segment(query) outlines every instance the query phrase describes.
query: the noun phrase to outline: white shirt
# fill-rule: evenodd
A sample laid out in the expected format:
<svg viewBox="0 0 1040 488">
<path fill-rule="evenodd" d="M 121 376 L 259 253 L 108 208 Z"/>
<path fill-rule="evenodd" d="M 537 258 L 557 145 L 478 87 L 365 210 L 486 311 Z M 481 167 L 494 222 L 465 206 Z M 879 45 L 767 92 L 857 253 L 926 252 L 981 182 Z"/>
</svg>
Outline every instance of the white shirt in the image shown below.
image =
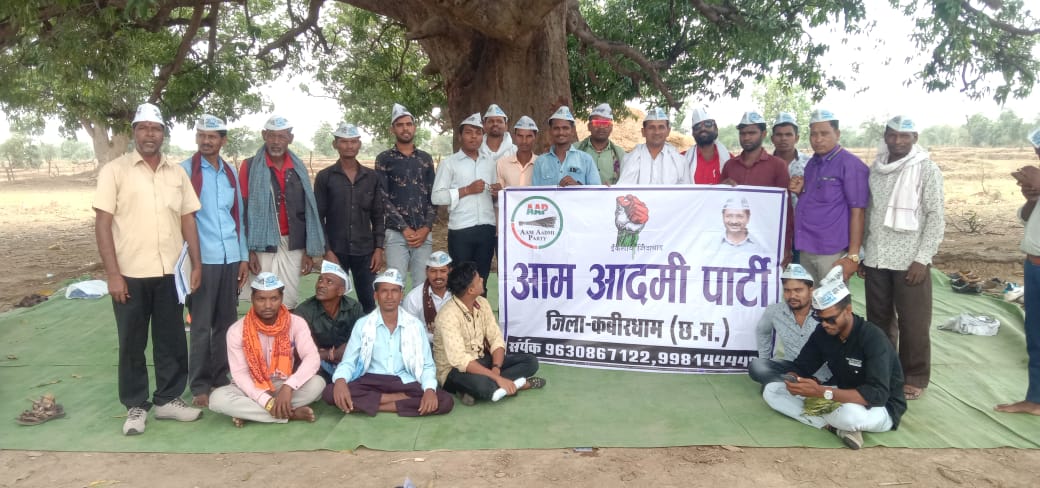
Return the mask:
<svg viewBox="0 0 1040 488">
<path fill-rule="evenodd" d="M 401 304 L 401 308 L 407 312 L 425 322 L 424 315 L 424 308 L 422 303 L 424 284 L 413 288 L 405 297 Z M 443 305 L 450 301 L 452 296 L 451 292 L 446 289 L 443 297 L 439 297 L 436 293 L 431 291 L 431 296 L 435 310 L 439 311 Z"/>
<path fill-rule="evenodd" d="M 644 144 L 637 145 L 635 149 L 624 158 L 617 184 L 663 184 L 667 185 L 688 184 L 692 182 L 690 167 L 675 148 L 666 143 L 656 157 L 652 157 L 648 147 Z"/>
<path fill-rule="evenodd" d="M 495 225 L 496 221 L 493 202 L 489 188 L 491 184 L 497 182 L 497 161 L 478 154 L 476 161 L 460 150 L 442 161 L 438 166 L 431 196 L 431 200 L 434 205 L 447 205 L 449 209 L 448 229 L 455 230 L 468 228 L 478 225 Z M 469 185 L 478 178 L 487 184 L 481 193 L 468 195 L 460 198 L 460 189 Z"/>
<path fill-rule="evenodd" d="M 506 156 L 515 154 L 517 152 L 517 148 L 512 141 L 510 133 L 507 131 L 503 134 L 503 138 L 497 151 L 492 151 L 487 144 L 487 135 L 485 134 L 481 145 L 479 151 L 482 156 L 489 158 L 493 161 L 497 161 Z"/>
</svg>

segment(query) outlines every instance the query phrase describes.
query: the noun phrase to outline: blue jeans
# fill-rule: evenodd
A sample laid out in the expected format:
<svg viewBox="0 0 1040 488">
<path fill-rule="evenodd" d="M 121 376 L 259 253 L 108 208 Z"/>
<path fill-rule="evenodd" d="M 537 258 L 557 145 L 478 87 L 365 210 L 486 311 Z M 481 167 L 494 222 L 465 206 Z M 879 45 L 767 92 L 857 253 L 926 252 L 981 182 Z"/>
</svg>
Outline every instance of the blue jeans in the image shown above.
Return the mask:
<svg viewBox="0 0 1040 488">
<path fill-rule="evenodd" d="M 780 382 L 784 380 L 780 376 L 789 372 L 794 371 L 794 362 L 781 359 L 772 359 L 754 358 L 749 366 L 748 372 L 751 379 L 763 385 L 775 382 Z"/>
<path fill-rule="evenodd" d="M 1032 264 L 1027 258 L 1024 264 L 1024 282 L 1025 292 L 1024 296 L 1025 310 L 1025 336 L 1028 359 L 1028 387 L 1025 400 L 1040 404 L 1040 266 Z"/>
<path fill-rule="evenodd" d="M 432 252 L 432 230 L 428 235 L 424 243 L 418 248 L 409 247 L 402 233 L 398 231 L 387 229 L 384 245 L 387 267 L 396 269 L 402 273 L 411 276 L 411 282 L 402 289 L 405 294 L 413 287 L 421 285 L 426 280 L 426 263 Z"/>
</svg>

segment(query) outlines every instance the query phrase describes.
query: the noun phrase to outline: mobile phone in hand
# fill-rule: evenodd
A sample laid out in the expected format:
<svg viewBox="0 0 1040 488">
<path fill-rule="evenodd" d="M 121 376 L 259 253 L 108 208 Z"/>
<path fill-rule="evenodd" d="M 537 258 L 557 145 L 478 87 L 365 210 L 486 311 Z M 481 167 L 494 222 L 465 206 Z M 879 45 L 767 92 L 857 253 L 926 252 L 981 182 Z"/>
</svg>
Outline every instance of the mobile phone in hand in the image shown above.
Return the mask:
<svg viewBox="0 0 1040 488">
<path fill-rule="evenodd" d="M 783 380 L 787 382 L 796 383 L 798 382 L 798 377 L 792 374 L 787 373 L 782 375 Z"/>
</svg>

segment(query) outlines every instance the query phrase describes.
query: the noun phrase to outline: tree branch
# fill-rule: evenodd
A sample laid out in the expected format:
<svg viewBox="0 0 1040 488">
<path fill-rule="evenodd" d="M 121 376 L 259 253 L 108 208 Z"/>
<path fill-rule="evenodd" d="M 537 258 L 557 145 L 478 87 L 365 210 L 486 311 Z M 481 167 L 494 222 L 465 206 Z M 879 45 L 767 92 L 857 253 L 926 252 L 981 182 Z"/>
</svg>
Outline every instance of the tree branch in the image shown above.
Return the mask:
<svg viewBox="0 0 1040 488">
<path fill-rule="evenodd" d="M 320 13 L 324 0 L 309 0 L 308 14 L 306 18 L 280 36 L 275 40 L 263 47 L 256 57 L 264 58 L 276 49 L 284 51 L 288 48 L 289 44 L 294 41 L 301 34 L 309 30 L 316 28 Z M 285 65 L 286 59 L 284 57 L 280 61 L 273 63 L 273 67 L 279 68 Z"/>
<path fill-rule="evenodd" d="M 173 60 L 162 68 L 159 73 L 150 98 L 151 103 L 159 100 L 162 92 L 169 83 L 170 77 L 178 73 L 188 52 L 189 52 L 197 34 L 205 12 L 205 8 L 203 4 L 199 4 L 194 7 L 190 25 L 187 27 Z"/>
<path fill-rule="evenodd" d="M 1015 35 L 1028 36 L 1034 36 L 1040 34 L 1040 28 L 1030 29 L 1013 25 L 996 19 L 973 7 L 968 0 L 962 0 L 961 4 L 963 9 L 971 15 L 988 23 L 999 30 Z"/>
</svg>

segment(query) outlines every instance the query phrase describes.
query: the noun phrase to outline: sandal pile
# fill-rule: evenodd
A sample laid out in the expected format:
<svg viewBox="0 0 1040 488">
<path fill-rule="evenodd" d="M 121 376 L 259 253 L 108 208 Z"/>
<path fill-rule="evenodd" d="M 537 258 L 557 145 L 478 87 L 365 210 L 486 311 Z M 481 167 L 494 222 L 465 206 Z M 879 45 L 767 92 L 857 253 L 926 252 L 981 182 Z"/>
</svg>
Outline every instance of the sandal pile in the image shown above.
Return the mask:
<svg viewBox="0 0 1040 488">
<path fill-rule="evenodd" d="M 65 417 L 65 412 L 62 406 L 55 402 L 55 397 L 51 394 L 45 394 L 38 400 L 32 401 L 33 405 L 31 409 L 26 410 L 15 420 L 20 424 L 29 426 L 41 424 L 51 420 Z"/>
</svg>

